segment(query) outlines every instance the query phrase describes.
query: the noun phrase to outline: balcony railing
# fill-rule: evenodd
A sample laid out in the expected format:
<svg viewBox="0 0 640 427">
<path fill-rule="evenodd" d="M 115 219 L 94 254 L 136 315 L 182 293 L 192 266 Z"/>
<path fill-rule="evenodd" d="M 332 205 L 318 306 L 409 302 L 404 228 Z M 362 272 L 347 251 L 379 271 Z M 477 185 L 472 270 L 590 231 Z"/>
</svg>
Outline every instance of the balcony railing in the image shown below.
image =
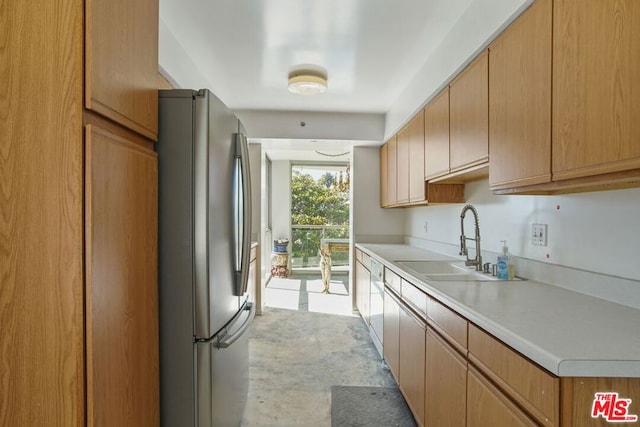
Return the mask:
<svg viewBox="0 0 640 427">
<path fill-rule="evenodd" d="M 292 225 L 291 252 L 291 268 L 319 268 L 320 257 L 318 252 L 320 248 L 321 239 L 326 238 L 332 238 L 349 239 L 349 229 L 348 225 Z M 349 262 L 349 252 L 334 252 L 331 257 L 333 266 L 348 266 Z"/>
</svg>

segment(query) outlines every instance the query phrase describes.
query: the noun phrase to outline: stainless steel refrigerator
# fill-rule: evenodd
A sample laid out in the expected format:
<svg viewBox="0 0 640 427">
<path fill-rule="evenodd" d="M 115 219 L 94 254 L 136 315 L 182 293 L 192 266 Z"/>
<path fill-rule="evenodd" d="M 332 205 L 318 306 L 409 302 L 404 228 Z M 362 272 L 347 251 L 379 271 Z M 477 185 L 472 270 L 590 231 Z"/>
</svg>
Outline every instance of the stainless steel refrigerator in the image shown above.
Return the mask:
<svg viewBox="0 0 640 427">
<path fill-rule="evenodd" d="M 248 301 L 247 288 L 250 248 L 251 201 L 247 143 L 241 123 L 229 109 L 208 90 L 166 90 L 159 93 L 159 139 L 156 146 L 159 163 L 159 252 L 161 425 L 167 427 L 198 426 L 239 426 L 245 405 L 248 387 L 248 329 L 255 315 L 255 308 Z"/>
</svg>

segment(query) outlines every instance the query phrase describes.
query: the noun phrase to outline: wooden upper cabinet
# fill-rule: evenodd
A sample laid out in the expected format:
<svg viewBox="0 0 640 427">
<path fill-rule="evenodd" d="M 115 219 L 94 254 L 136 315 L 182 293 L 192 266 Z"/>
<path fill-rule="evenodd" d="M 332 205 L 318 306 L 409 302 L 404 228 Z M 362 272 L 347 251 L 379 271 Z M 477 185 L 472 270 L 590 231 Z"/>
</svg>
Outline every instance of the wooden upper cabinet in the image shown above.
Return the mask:
<svg viewBox="0 0 640 427">
<path fill-rule="evenodd" d="M 398 168 L 397 159 L 397 137 L 393 136 L 387 143 L 387 180 L 387 189 L 388 205 L 392 205 L 396 204 L 398 199 L 397 194 L 397 172 Z"/>
<path fill-rule="evenodd" d="M 409 203 L 425 201 L 425 185 L 424 162 L 425 149 L 424 140 L 424 113 L 421 109 L 414 117 L 408 125 L 409 143 Z"/>
<path fill-rule="evenodd" d="M 638 77 L 640 68 L 640 3 L 636 0 L 621 0 L 615 1 L 587 0 L 579 1 L 555 0 L 553 15 L 553 150 L 552 163 L 554 180 L 567 179 L 640 168 L 640 81 Z"/>
<path fill-rule="evenodd" d="M 85 196 L 86 272 L 86 350 L 87 426 L 157 426 L 159 421 L 158 299 L 157 290 L 157 158 L 154 152 L 93 125 L 87 125 L 86 130 L 85 171 L 86 175 Z"/>
<path fill-rule="evenodd" d="M 484 51 L 450 84 L 449 91 L 450 113 L 450 172 L 488 162 L 488 127 L 489 123 L 488 112 L 488 52 Z"/>
<path fill-rule="evenodd" d="M 157 86 L 158 64 L 158 0 L 86 0 L 85 69 L 85 107 L 153 140 L 157 140 L 158 95 Z"/>
<path fill-rule="evenodd" d="M 409 126 L 405 126 L 397 135 L 397 167 L 396 171 L 397 181 L 397 203 L 402 204 L 409 202 L 409 170 L 410 166 L 409 147 Z"/>
<path fill-rule="evenodd" d="M 448 174 L 450 170 L 449 164 L 449 89 L 448 86 L 430 102 L 424 109 L 424 129 L 425 151 L 425 178 L 427 180 Z"/>
<path fill-rule="evenodd" d="M 380 149 L 380 205 L 384 207 L 389 205 L 388 184 L 388 145 L 384 144 Z"/>
<path fill-rule="evenodd" d="M 538 0 L 527 10 L 492 43 L 489 49 L 489 148 L 490 156 L 489 179 L 491 189 L 497 189 L 545 183 L 551 181 L 551 32 L 552 0 Z"/>
</svg>

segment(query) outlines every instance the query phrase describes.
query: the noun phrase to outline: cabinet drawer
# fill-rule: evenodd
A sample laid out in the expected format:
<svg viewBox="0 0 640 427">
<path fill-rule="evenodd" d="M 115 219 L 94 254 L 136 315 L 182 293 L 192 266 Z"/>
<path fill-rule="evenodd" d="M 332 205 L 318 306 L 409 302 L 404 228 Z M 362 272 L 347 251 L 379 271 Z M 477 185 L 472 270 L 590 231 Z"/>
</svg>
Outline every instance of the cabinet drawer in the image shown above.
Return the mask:
<svg viewBox="0 0 640 427">
<path fill-rule="evenodd" d="M 384 280 L 386 284 L 400 295 L 401 293 L 401 277 L 396 274 L 392 271 L 385 267 L 384 270 Z"/>
<path fill-rule="evenodd" d="M 355 251 L 355 257 L 356 261 L 362 262 L 362 258 L 363 252 L 359 249 L 356 248 Z"/>
<path fill-rule="evenodd" d="M 468 427 L 487 426 L 534 427 L 538 425 L 523 411 L 481 374 L 471 367 L 468 369 L 467 392 L 467 417 L 466 422 Z"/>
<path fill-rule="evenodd" d="M 416 310 L 426 316 L 427 308 L 427 295 L 413 285 L 409 282 L 401 278 L 401 295 L 404 300 L 411 305 Z"/>
<path fill-rule="evenodd" d="M 544 426 L 557 426 L 559 421 L 559 379 L 555 377 L 522 356 L 501 342 L 486 333 L 474 325 L 469 325 L 469 360 L 500 387 Z"/>
<path fill-rule="evenodd" d="M 427 305 L 427 316 L 430 321 L 429 323 L 439 332 L 444 336 L 460 351 L 464 354 L 466 354 L 468 334 L 467 329 L 468 324 L 467 320 L 463 318 L 447 307 L 432 298 L 428 298 Z"/>
</svg>

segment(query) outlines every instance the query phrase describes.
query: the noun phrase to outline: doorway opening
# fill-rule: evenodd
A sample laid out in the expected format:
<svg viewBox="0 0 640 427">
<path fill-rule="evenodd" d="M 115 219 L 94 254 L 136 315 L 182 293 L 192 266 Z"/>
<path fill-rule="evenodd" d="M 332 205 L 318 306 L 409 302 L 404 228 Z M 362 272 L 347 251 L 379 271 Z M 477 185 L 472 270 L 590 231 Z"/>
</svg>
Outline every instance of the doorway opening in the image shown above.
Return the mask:
<svg viewBox="0 0 640 427">
<path fill-rule="evenodd" d="M 350 258 L 349 254 L 350 180 L 350 168 L 348 163 L 334 163 L 330 164 L 291 164 L 291 269 L 300 271 L 309 270 L 316 271 L 320 269 L 321 256 L 320 249 L 328 250 L 333 271 L 349 271 Z"/>
</svg>

